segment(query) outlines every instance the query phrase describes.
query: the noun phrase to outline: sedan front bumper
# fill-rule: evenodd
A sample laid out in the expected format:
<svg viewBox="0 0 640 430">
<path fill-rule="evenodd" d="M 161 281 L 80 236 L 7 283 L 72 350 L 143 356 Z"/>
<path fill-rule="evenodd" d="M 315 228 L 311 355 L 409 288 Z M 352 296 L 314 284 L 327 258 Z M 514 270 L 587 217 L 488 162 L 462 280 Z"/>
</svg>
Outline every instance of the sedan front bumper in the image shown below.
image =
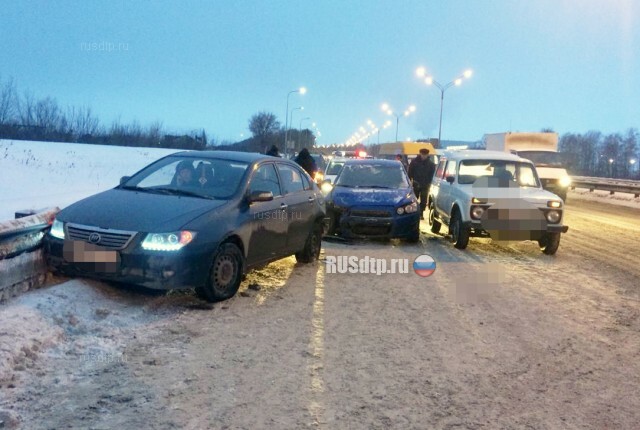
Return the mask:
<svg viewBox="0 0 640 430">
<path fill-rule="evenodd" d="M 45 252 L 48 265 L 53 269 L 69 275 L 78 276 L 139 285 L 149 288 L 162 290 L 181 289 L 196 287 L 204 285 L 208 276 L 211 259 L 212 251 L 196 247 L 190 248 L 186 247 L 178 251 L 165 252 L 161 251 L 148 251 L 141 248 L 138 243 L 133 243 L 122 250 L 99 249 L 88 247 L 86 242 L 55 239 L 48 235 L 45 239 Z"/>
</svg>

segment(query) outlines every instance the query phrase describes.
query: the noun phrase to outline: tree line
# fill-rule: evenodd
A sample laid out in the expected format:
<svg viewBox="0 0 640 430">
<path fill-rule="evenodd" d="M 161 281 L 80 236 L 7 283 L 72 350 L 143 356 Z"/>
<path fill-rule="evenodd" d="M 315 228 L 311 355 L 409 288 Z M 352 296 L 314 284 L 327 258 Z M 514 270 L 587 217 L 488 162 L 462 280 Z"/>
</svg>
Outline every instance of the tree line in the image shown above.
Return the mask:
<svg viewBox="0 0 640 430">
<path fill-rule="evenodd" d="M 154 147 L 184 149 L 204 149 L 209 143 L 204 129 L 184 135 L 167 133 L 159 121 L 145 127 L 138 122 L 123 123 L 118 119 L 107 126 L 103 125 L 89 107 L 78 107 L 72 106 L 65 108 L 59 105 L 56 99 L 50 97 L 38 98 L 28 92 L 20 95 L 14 80 L 10 78 L 4 81 L 0 80 L 0 139 L 33 140 L 42 141 L 75 142 L 110 145 L 144 147 Z"/>
<path fill-rule="evenodd" d="M 638 144 L 639 132 L 632 127 L 623 134 L 617 133 L 605 135 L 598 131 L 590 131 L 584 134 L 567 133 L 561 136 L 559 143 L 559 151 L 564 154 L 565 163 L 569 172 L 574 175 L 619 178 L 640 179 L 640 148 Z"/>
</svg>

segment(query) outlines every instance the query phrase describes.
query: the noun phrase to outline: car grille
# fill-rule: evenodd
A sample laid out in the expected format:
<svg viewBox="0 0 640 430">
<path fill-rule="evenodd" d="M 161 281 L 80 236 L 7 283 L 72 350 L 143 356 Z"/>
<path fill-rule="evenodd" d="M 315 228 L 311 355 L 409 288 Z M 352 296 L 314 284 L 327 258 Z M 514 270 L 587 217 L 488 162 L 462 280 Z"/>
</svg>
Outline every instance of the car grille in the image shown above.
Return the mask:
<svg viewBox="0 0 640 430">
<path fill-rule="evenodd" d="M 67 224 L 67 232 L 69 239 L 83 241 L 111 249 L 122 249 L 126 247 L 135 235 L 137 232 L 101 229 L 96 227 L 73 224 Z"/>
<path fill-rule="evenodd" d="M 352 210 L 351 212 L 351 216 L 362 217 L 390 217 L 392 216 L 391 212 L 384 210 Z"/>
<path fill-rule="evenodd" d="M 376 226 L 358 225 L 354 225 L 351 229 L 352 233 L 356 235 L 363 236 L 384 236 L 389 235 L 392 227 L 388 225 L 384 226 Z"/>
</svg>

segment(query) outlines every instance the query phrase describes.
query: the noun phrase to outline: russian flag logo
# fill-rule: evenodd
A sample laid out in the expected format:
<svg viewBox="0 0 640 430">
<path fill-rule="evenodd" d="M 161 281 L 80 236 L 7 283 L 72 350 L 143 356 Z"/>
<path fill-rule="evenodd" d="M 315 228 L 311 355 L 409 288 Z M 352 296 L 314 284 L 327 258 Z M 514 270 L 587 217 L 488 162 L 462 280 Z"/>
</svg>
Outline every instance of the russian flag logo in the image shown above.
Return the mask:
<svg viewBox="0 0 640 430">
<path fill-rule="evenodd" d="M 422 277 L 427 277 L 433 274 L 436 268 L 436 264 L 434 260 L 431 256 L 425 254 L 417 257 L 414 261 L 413 266 L 415 273 Z"/>
</svg>

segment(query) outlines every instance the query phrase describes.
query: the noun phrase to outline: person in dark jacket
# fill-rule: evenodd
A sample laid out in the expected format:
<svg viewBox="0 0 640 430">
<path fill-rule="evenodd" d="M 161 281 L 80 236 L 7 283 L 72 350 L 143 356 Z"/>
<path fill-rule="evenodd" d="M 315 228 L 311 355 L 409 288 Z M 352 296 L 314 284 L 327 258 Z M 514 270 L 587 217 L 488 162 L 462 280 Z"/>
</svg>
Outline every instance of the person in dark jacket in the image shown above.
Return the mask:
<svg viewBox="0 0 640 430">
<path fill-rule="evenodd" d="M 276 145 L 272 145 L 270 149 L 266 152 L 266 155 L 277 157 L 280 157 L 280 154 L 277 146 Z"/>
<path fill-rule="evenodd" d="M 421 215 L 421 219 L 425 219 L 423 213 L 426 207 L 429 189 L 436 167 L 435 165 L 429 156 L 429 149 L 423 148 L 419 150 L 419 155 L 410 162 L 408 170 L 408 175 L 412 182 L 414 191 L 420 202 Z"/>
<path fill-rule="evenodd" d="M 313 178 L 315 173 L 317 172 L 318 168 L 313 158 L 310 154 L 307 148 L 303 148 L 295 159 L 295 162 L 298 164 Z"/>
</svg>

